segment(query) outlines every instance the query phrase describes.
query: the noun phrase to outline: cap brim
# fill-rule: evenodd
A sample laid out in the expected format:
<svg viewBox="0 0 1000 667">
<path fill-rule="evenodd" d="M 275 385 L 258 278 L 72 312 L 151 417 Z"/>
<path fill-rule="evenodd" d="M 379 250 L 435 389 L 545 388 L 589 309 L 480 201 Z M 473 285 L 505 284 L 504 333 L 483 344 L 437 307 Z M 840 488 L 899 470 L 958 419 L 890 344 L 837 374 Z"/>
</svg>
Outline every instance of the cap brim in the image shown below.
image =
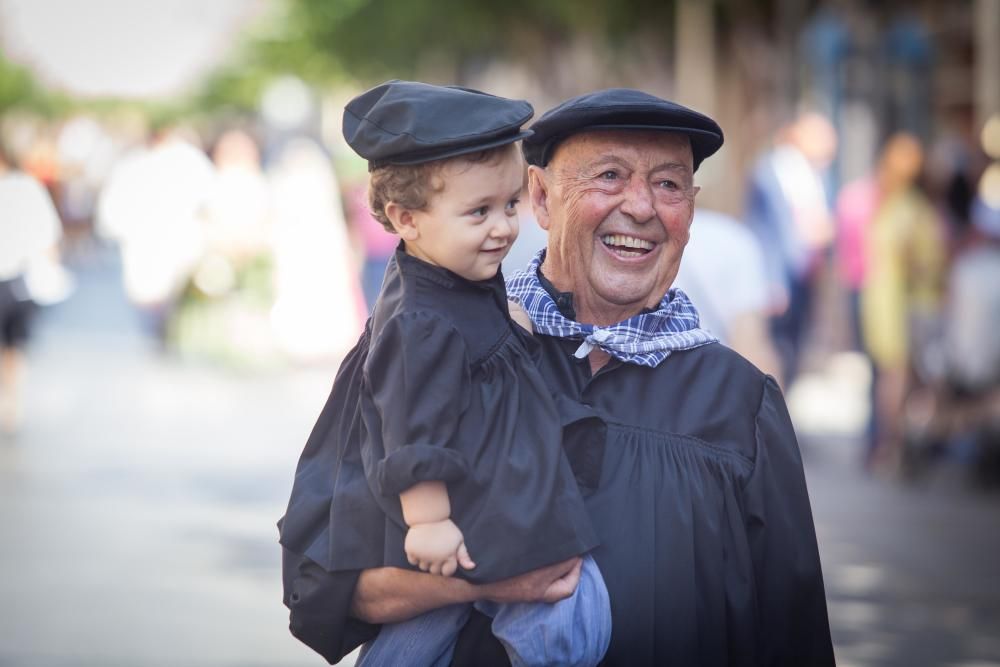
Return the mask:
<svg viewBox="0 0 1000 667">
<path fill-rule="evenodd" d="M 571 136 L 591 131 L 604 130 L 626 130 L 670 132 L 687 135 L 692 143 L 695 171 L 703 160 L 716 152 L 723 144 L 724 139 L 719 133 L 690 127 L 648 124 L 622 123 L 603 123 L 574 128 L 568 132 L 551 137 L 544 145 L 536 163 L 542 166 L 547 165 L 559 144 Z"/>
<path fill-rule="evenodd" d="M 472 145 L 464 145 L 451 148 L 439 147 L 424 152 L 414 153 L 409 153 L 404 156 L 387 160 L 369 162 L 369 170 L 388 165 L 412 165 L 456 157 L 467 154 L 475 153 L 513 143 L 531 136 L 534 132 L 526 129 L 512 135 L 508 135 Z"/>
</svg>

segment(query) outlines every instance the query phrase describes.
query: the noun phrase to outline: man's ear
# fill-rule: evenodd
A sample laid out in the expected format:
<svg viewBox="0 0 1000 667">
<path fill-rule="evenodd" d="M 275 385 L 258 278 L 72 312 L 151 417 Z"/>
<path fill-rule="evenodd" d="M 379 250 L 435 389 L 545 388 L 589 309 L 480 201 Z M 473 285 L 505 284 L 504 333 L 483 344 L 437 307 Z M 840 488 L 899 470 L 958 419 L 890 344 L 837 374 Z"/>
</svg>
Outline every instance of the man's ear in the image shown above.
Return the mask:
<svg viewBox="0 0 1000 667">
<path fill-rule="evenodd" d="M 416 241 L 419 237 L 419 232 L 413 212 L 397 203 L 390 201 L 385 207 L 385 213 L 398 235 L 405 241 Z"/>
<path fill-rule="evenodd" d="M 546 180 L 546 173 L 544 169 L 535 165 L 528 166 L 528 186 L 530 202 L 537 222 L 540 227 L 547 231 L 550 223 L 549 214 L 547 207 L 548 199 L 548 184 Z"/>
<path fill-rule="evenodd" d="M 688 229 L 693 222 L 695 209 L 695 202 L 697 194 L 700 192 L 701 188 L 700 186 L 693 186 L 691 190 L 690 200 L 691 204 L 691 210 L 688 222 Z"/>
</svg>

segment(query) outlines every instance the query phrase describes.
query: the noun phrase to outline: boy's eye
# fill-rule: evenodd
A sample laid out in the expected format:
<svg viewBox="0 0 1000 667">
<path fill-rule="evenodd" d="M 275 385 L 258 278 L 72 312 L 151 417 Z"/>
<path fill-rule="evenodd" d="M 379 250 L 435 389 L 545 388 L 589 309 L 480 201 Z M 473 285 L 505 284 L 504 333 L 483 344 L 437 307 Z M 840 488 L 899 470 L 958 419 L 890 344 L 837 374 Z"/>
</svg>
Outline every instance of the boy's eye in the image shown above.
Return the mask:
<svg viewBox="0 0 1000 667">
<path fill-rule="evenodd" d="M 486 216 L 488 210 L 488 206 L 481 206 L 481 207 L 474 209 L 470 211 L 470 215 L 477 217 L 481 217 Z"/>
<path fill-rule="evenodd" d="M 517 212 L 517 206 L 521 200 L 519 198 L 515 198 L 507 202 L 505 210 L 508 215 L 512 214 Z"/>
</svg>

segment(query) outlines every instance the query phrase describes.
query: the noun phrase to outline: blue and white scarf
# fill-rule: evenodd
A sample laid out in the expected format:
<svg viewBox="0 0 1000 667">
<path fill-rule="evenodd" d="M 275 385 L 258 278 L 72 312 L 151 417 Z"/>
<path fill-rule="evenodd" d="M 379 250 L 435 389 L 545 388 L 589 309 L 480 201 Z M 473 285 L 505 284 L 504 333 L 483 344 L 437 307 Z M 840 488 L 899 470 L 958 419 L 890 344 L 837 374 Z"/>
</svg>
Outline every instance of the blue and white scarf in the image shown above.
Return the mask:
<svg viewBox="0 0 1000 667">
<path fill-rule="evenodd" d="M 599 327 L 574 321 L 565 317 L 538 278 L 538 271 L 546 251 L 541 249 L 525 271 L 516 272 L 506 281 L 508 295 L 522 306 L 534 324 L 536 333 L 562 338 L 583 340 L 575 354 L 577 358 L 585 358 L 594 347 L 598 347 L 623 362 L 655 368 L 674 351 L 692 349 L 718 340 L 712 334 L 699 328 L 699 315 L 684 291 L 673 287 L 668 291 L 655 311 L 643 313 L 608 327 Z"/>
</svg>

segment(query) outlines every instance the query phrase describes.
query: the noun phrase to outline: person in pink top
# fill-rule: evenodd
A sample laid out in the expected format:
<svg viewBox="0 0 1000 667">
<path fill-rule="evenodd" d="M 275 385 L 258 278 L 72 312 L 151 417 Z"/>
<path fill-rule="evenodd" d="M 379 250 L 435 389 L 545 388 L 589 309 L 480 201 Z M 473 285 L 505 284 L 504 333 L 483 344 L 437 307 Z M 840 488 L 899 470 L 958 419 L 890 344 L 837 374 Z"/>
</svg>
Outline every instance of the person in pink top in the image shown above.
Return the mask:
<svg viewBox="0 0 1000 667">
<path fill-rule="evenodd" d="M 861 289 L 864 282 L 866 270 L 865 240 L 866 230 L 876 214 L 880 203 L 880 189 L 875 177 L 870 175 L 849 183 L 841 190 L 836 202 L 836 258 L 839 277 L 848 294 L 851 323 L 852 342 L 856 349 L 862 349 L 862 340 L 860 330 L 859 301 Z"/>
<path fill-rule="evenodd" d="M 348 213 L 350 217 L 350 224 L 362 241 L 364 252 L 364 261 L 361 278 L 362 288 L 369 313 L 373 310 L 381 287 L 385 270 L 398 242 L 398 238 L 386 231 L 382 224 L 373 217 L 368 207 L 367 198 L 367 185 L 363 182 L 351 188 L 348 194 Z"/>
</svg>

